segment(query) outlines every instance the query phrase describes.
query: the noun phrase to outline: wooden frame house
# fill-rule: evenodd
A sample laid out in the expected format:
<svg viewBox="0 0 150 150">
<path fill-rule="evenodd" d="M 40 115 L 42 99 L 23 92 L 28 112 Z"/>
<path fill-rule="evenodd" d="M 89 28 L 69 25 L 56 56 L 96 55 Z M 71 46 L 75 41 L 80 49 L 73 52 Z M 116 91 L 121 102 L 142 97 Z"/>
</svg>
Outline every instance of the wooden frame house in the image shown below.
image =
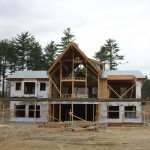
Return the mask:
<svg viewBox="0 0 150 150">
<path fill-rule="evenodd" d="M 139 71 L 105 71 L 104 66 L 101 62 L 94 60 L 88 58 L 79 48 L 76 44 L 72 42 L 62 53 L 54 62 L 50 67 L 47 73 L 48 75 L 48 84 L 49 88 L 48 93 L 48 98 L 44 100 L 43 104 L 39 102 L 40 108 L 46 109 L 45 110 L 47 117 L 44 119 L 48 122 L 69 121 L 80 120 L 104 122 L 122 122 L 122 120 L 125 122 L 141 122 L 141 117 L 137 116 L 141 110 L 141 103 L 139 100 L 141 97 L 141 90 L 142 82 L 144 78 L 143 74 Z M 12 102 L 11 108 L 14 109 L 17 102 Z M 13 81 L 11 76 L 7 78 L 9 81 Z M 16 82 L 19 77 L 14 79 Z M 27 107 L 26 112 L 29 108 Z M 33 72 L 31 70 L 30 74 Z"/>
</svg>

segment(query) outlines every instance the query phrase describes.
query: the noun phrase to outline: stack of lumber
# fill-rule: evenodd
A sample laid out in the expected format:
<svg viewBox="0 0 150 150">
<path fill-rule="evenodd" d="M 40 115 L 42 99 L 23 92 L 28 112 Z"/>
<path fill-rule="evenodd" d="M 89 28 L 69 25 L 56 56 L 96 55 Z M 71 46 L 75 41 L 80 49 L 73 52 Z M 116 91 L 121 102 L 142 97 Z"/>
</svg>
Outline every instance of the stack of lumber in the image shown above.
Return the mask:
<svg viewBox="0 0 150 150">
<path fill-rule="evenodd" d="M 80 131 L 93 131 L 98 129 L 98 126 L 93 124 L 82 124 L 78 126 L 76 125 L 72 126 L 71 129 L 73 131 L 77 131 L 75 132 Z"/>
<path fill-rule="evenodd" d="M 60 128 L 68 126 L 67 124 L 61 123 L 53 123 L 55 124 L 52 123 L 50 124 L 44 124 L 38 125 L 38 127 L 43 128 Z"/>
</svg>

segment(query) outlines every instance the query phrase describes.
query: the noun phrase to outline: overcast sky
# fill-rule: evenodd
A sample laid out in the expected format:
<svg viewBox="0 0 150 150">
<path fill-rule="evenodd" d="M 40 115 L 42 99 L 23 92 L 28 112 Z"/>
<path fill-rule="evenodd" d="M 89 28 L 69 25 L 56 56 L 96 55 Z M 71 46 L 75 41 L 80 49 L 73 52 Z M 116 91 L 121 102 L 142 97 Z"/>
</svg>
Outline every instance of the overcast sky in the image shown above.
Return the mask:
<svg viewBox="0 0 150 150">
<path fill-rule="evenodd" d="M 76 43 L 78 43 L 79 47 L 88 57 L 92 58 L 94 55 L 105 42 L 109 38 L 115 39 L 117 43 L 120 48 L 120 54 L 124 55 L 127 62 L 129 63 L 119 66 L 119 70 L 141 70 L 144 75 L 148 75 L 150 79 L 150 10 L 150 0 L 0 0 L 0 40 L 5 39 L 5 38 L 10 39 L 14 37 L 23 32 L 29 31 L 30 34 L 34 35 L 36 39 L 43 47 L 53 39 L 58 44 L 63 34 L 63 30 L 69 26 L 76 37 Z"/>
</svg>

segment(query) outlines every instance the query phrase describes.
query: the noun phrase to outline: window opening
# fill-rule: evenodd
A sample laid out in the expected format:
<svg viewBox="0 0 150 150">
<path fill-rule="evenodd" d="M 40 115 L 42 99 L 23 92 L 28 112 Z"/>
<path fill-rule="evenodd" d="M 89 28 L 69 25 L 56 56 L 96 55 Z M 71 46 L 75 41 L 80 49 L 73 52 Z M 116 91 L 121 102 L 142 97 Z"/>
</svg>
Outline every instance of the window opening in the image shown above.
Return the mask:
<svg viewBox="0 0 150 150">
<path fill-rule="evenodd" d="M 21 83 L 19 82 L 17 83 L 16 84 L 16 91 L 20 91 L 21 89 Z"/>
<path fill-rule="evenodd" d="M 108 113 L 107 114 L 109 115 L 107 115 L 109 119 L 119 119 L 119 106 L 108 106 L 107 109 Z"/>
<path fill-rule="evenodd" d="M 29 118 L 34 118 L 34 113 L 35 105 L 29 105 Z M 36 118 L 40 118 L 40 105 L 36 105 Z"/>
<path fill-rule="evenodd" d="M 136 106 L 125 106 L 125 118 L 130 118 L 128 119 L 136 118 Z"/>
<path fill-rule="evenodd" d="M 40 91 L 45 91 L 46 89 L 46 83 L 40 83 Z"/>
<path fill-rule="evenodd" d="M 25 117 L 25 105 L 16 105 L 15 108 L 16 108 L 15 111 L 15 117 Z"/>
<path fill-rule="evenodd" d="M 25 86 L 24 89 L 24 94 L 35 94 L 35 82 L 25 82 L 24 85 Z"/>
</svg>

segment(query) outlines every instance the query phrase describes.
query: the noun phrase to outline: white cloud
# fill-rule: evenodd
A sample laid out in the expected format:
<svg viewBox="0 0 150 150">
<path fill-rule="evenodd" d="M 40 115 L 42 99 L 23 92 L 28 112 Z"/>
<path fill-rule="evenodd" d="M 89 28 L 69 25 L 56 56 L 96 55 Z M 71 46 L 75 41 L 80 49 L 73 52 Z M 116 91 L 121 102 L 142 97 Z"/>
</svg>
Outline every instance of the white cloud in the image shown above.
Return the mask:
<svg viewBox="0 0 150 150">
<path fill-rule="evenodd" d="M 0 27 L 0 39 L 9 38 L 13 37 L 22 32 L 28 31 L 35 36 L 36 39 L 44 46 L 52 40 L 59 42 L 65 28 L 70 27 L 75 35 L 78 43 L 81 50 L 83 50 L 88 57 L 92 57 L 96 51 L 98 51 L 101 45 L 103 45 L 108 38 L 114 38 L 117 42 L 121 50 L 121 54 L 125 55 L 126 60 L 130 62 L 125 65 L 118 67 L 121 69 L 134 70 L 141 70 L 150 77 L 150 73 L 149 68 L 150 68 L 148 55 L 150 47 L 149 45 L 150 33 L 149 29 L 150 25 L 150 9 L 149 11 L 150 4 L 149 0 L 128 0 L 124 1 L 116 0 L 75 0 L 77 1 L 71 0 L 28 0 L 0 0 L 0 18 L 1 22 Z"/>
</svg>

